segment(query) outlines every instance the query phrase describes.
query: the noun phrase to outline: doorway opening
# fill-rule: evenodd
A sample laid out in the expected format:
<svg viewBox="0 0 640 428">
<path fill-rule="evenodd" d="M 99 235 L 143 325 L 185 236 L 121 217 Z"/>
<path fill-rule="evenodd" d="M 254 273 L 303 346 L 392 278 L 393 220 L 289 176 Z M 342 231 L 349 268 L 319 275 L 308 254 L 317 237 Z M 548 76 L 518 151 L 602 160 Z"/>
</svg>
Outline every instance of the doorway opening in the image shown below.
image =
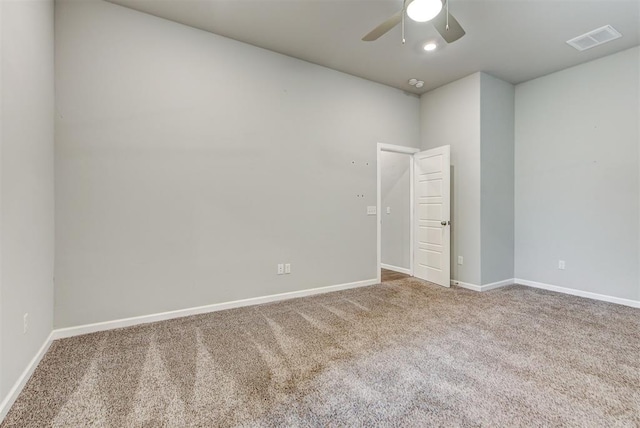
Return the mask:
<svg viewBox="0 0 640 428">
<path fill-rule="evenodd" d="M 450 287 L 450 238 L 451 232 L 450 209 L 450 146 L 442 146 L 423 151 L 413 148 L 378 143 L 377 151 L 377 280 L 382 283 L 382 269 L 419 278 L 432 283 L 446 287 Z M 397 195 L 405 195 L 403 199 Z"/>
<path fill-rule="evenodd" d="M 377 268 L 378 282 L 400 279 L 413 276 L 413 168 L 413 154 L 419 152 L 420 149 L 379 143 L 377 149 L 377 211 L 378 215 L 377 230 Z"/>
</svg>

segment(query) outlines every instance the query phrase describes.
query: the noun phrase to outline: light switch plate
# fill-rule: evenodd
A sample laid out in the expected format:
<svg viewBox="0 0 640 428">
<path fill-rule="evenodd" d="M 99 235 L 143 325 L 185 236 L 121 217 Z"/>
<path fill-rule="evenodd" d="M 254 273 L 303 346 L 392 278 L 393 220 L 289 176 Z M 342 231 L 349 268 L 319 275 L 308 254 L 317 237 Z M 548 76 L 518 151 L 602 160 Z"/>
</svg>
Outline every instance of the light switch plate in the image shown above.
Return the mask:
<svg viewBox="0 0 640 428">
<path fill-rule="evenodd" d="M 391 214 L 391 207 L 387 207 L 386 210 L 386 214 Z"/>
<path fill-rule="evenodd" d="M 377 213 L 377 207 L 375 206 L 367 206 L 367 215 L 376 215 Z"/>
</svg>

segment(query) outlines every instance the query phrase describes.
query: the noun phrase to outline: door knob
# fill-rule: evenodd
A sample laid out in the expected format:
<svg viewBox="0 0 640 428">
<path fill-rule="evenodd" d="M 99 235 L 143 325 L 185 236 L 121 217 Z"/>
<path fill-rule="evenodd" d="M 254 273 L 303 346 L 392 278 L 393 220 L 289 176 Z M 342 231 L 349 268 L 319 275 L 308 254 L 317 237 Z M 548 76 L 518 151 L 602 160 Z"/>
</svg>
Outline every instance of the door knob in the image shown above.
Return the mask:
<svg viewBox="0 0 640 428">
<path fill-rule="evenodd" d="M 444 226 L 448 225 L 447 224 L 447 222 L 445 221 L 441 221 L 441 225 Z"/>
</svg>

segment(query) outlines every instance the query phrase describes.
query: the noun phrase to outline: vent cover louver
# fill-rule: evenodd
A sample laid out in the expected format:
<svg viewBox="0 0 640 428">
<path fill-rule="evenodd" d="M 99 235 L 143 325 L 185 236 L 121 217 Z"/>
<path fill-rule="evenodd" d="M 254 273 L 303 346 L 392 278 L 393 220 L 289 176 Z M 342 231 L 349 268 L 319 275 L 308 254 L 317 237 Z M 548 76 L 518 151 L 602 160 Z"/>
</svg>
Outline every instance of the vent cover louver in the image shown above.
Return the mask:
<svg viewBox="0 0 640 428">
<path fill-rule="evenodd" d="M 610 25 L 606 25 L 579 36 L 567 41 L 567 43 L 579 51 L 583 51 L 605 43 L 621 37 L 621 34 Z"/>
</svg>

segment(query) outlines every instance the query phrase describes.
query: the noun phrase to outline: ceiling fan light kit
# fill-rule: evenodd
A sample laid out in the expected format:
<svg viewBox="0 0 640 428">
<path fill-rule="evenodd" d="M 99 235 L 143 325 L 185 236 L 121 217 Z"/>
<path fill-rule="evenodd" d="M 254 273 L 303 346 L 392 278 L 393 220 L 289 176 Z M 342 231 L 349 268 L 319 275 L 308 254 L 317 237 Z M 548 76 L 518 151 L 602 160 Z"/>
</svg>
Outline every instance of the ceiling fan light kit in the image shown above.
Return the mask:
<svg viewBox="0 0 640 428">
<path fill-rule="evenodd" d="M 404 45 L 404 21 L 405 13 L 413 20 L 420 22 L 430 21 L 434 28 L 442 37 L 446 43 L 453 43 L 465 35 L 465 32 L 461 25 L 449 11 L 449 6 L 450 0 L 404 0 L 402 9 L 376 27 L 362 38 L 363 41 L 374 41 L 382 36 L 398 25 L 402 23 L 402 40 Z"/>
<path fill-rule="evenodd" d="M 429 21 L 438 15 L 442 9 L 442 4 L 441 0 L 412 0 L 408 5 L 406 9 L 407 15 L 413 20 L 417 22 L 425 22 Z"/>
</svg>

